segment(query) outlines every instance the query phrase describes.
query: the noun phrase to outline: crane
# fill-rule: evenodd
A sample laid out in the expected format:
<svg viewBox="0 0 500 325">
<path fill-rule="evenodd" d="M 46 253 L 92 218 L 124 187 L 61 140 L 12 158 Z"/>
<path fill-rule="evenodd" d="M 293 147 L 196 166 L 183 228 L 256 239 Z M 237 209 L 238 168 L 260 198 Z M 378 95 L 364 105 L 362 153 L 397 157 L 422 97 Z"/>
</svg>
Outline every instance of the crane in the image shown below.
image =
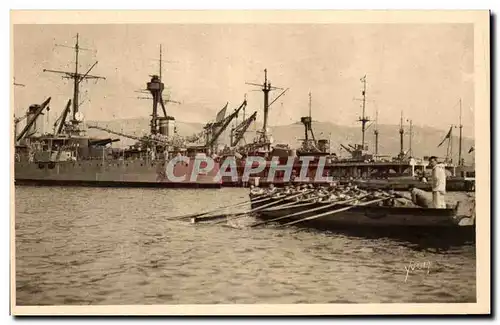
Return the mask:
<svg viewBox="0 0 500 325">
<path fill-rule="evenodd" d="M 17 137 L 15 141 L 19 141 L 25 137 L 25 136 L 31 128 L 35 123 L 37 119 L 42 113 L 45 108 L 48 108 L 48 104 L 50 103 L 51 97 L 49 97 L 40 105 L 33 105 L 30 107 L 31 115 L 30 113 L 31 118 L 27 121 L 26 125 Z"/>
<path fill-rule="evenodd" d="M 229 125 L 231 122 L 238 114 L 242 108 L 246 107 L 247 103 L 246 98 L 241 105 L 231 114 L 224 119 L 222 121 L 221 126 L 213 136 L 207 143 L 206 146 L 208 147 L 212 147 L 220 136 L 225 130 Z"/>
<path fill-rule="evenodd" d="M 255 111 L 250 117 L 244 120 L 237 126 L 232 130 L 232 137 L 231 146 L 233 147 L 237 145 L 243 138 L 245 133 L 250 126 L 252 122 L 256 121 L 257 112 Z"/>
<path fill-rule="evenodd" d="M 346 145 L 340 144 L 342 148 L 346 150 L 348 153 L 352 154 L 355 149 L 351 149 L 351 148 L 344 146 Z"/>
<path fill-rule="evenodd" d="M 71 109 L 71 99 L 69 99 L 65 109 L 63 111 L 61 115 L 58 119 L 54 124 L 54 130 L 55 128 L 54 135 L 58 135 L 61 133 L 64 126 L 66 122 L 67 115 L 68 115 Z"/>
</svg>

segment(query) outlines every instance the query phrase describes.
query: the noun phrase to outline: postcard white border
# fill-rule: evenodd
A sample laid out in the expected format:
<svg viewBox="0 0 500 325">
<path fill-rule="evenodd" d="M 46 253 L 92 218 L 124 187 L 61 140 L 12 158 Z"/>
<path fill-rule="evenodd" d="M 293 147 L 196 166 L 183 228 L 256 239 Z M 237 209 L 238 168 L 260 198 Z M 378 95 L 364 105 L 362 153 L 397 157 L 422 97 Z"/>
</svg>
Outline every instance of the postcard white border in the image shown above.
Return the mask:
<svg viewBox="0 0 500 325">
<path fill-rule="evenodd" d="M 207 24 L 228 23 L 242 24 L 247 23 L 263 24 L 268 23 L 282 24 L 287 23 L 347 23 L 351 24 L 384 23 L 396 24 L 409 23 L 439 24 L 444 23 L 467 23 L 474 24 L 474 51 L 475 123 L 481 127 L 475 127 L 476 171 L 476 213 L 478 217 L 476 231 L 476 274 L 477 302 L 461 304 L 326 304 L 302 305 L 172 305 L 58 306 L 15 306 L 15 258 L 14 185 L 11 179 L 11 225 L 10 229 L 11 275 L 11 314 L 16 315 L 340 315 L 413 314 L 477 314 L 490 312 L 490 237 L 490 188 L 490 45 L 489 10 L 458 11 L 419 10 L 415 11 L 381 11 L 369 10 L 361 11 L 331 10 L 235 11 L 153 11 L 149 10 L 141 11 L 33 11 L 11 11 L 11 25 L 16 24 L 130 24 L 203 23 Z M 13 72 L 12 32 L 11 28 L 11 81 Z M 11 163 L 11 175 L 13 175 L 13 163 Z M 13 162 L 13 151 L 11 151 L 11 162 Z M 13 135 L 10 144 L 13 145 Z"/>
</svg>

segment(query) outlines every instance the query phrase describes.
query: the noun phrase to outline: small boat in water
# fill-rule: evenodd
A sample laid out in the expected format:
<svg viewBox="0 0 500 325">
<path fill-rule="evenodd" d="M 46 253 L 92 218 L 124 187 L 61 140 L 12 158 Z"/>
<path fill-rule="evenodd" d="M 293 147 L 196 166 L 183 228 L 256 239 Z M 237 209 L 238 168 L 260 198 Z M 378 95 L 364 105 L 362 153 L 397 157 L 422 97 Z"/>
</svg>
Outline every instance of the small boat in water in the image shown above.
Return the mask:
<svg viewBox="0 0 500 325">
<path fill-rule="evenodd" d="M 360 205 L 344 203 L 334 204 L 334 202 L 305 202 L 289 200 L 289 201 L 276 198 L 276 201 L 280 200 L 280 204 L 257 211 L 257 218 L 270 222 L 275 219 L 282 223 L 295 224 L 310 227 L 326 229 L 353 228 L 385 228 L 400 227 L 413 229 L 422 228 L 426 229 L 435 228 L 466 229 L 474 230 L 475 221 L 473 216 L 461 216 L 457 214 L 459 204 L 442 209 L 413 206 L 397 206 L 387 205 L 380 202 L 372 204 Z M 256 209 L 267 203 L 259 203 L 251 194 L 252 209 Z"/>
</svg>

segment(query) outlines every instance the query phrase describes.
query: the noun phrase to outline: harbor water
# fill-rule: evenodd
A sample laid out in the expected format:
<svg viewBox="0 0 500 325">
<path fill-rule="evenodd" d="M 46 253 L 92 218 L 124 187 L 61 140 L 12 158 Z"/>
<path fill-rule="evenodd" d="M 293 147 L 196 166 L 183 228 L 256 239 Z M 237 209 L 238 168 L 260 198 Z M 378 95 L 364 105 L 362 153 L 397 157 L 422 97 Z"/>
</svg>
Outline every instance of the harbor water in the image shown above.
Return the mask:
<svg viewBox="0 0 500 325">
<path fill-rule="evenodd" d="M 474 243 L 447 244 L 436 247 L 402 239 L 355 236 L 347 234 L 272 225 L 254 228 L 236 228 L 214 223 L 195 224 L 166 218 L 178 215 L 197 212 L 248 199 L 248 189 L 233 188 L 198 190 L 164 189 L 25 187 L 15 188 L 16 219 L 15 224 L 16 301 L 18 305 L 105 305 L 138 304 L 227 304 L 340 303 L 476 302 L 476 257 Z M 251 215 L 233 222 L 243 224 L 256 221 Z"/>
</svg>

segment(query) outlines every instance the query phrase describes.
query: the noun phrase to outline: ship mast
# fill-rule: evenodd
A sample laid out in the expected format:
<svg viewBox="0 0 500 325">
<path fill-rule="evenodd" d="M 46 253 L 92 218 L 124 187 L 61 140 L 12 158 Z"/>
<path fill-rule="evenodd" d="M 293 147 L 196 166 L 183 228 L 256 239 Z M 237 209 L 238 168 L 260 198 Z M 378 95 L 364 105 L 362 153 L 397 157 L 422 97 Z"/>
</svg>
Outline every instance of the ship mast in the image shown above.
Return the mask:
<svg viewBox="0 0 500 325">
<path fill-rule="evenodd" d="M 309 97 L 309 112 L 308 119 L 303 119 L 303 123 L 305 124 L 305 141 L 307 145 L 309 144 L 308 141 L 308 134 L 311 129 L 311 133 L 312 131 L 312 94 L 310 91 L 308 95 Z"/>
<path fill-rule="evenodd" d="M 160 43 L 159 63 L 159 79 L 162 80 L 162 46 Z"/>
<path fill-rule="evenodd" d="M 76 119 L 76 113 L 78 112 L 79 100 L 79 84 L 78 71 L 78 67 L 79 61 L 78 63 L 79 53 L 79 35 L 77 32 L 76 39 L 76 43 L 74 48 L 75 50 L 75 70 L 74 75 L 75 77 L 73 78 L 74 82 L 73 99 L 73 117 L 72 121 L 75 125 Z"/>
<path fill-rule="evenodd" d="M 462 122 L 462 100 L 460 97 L 459 105 L 460 105 L 459 124 L 459 149 L 458 164 L 461 165 L 462 165 L 462 131 L 463 127 Z"/>
<path fill-rule="evenodd" d="M 269 81 L 268 83 L 267 76 L 267 69 L 264 69 L 265 77 L 264 82 L 262 86 L 262 90 L 264 94 L 264 117 L 262 135 L 264 141 L 266 142 L 268 141 L 267 132 L 268 117 L 269 107 L 269 93 L 271 89 L 271 85 Z"/>
<path fill-rule="evenodd" d="M 371 120 L 365 115 L 366 107 L 366 74 L 364 77 L 360 79 L 363 85 L 362 96 L 362 116 L 357 120 L 362 123 L 362 135 L 361 150 L 364 150 L 365 146 L 365 138 L 366 124 Z"/>
<path fill-rule="evenodd" d="M 413 129 L 412 119 L 408 119 L 410 120 L 406 120 L 409 122 L 409 150 L 408 152 L 410 157 L 413 157 L 412 149 L 412 145 Z"/>
<path fill-rule="evenodd" d="M 309 92 L 309 118 L 312 119 L 312 94 L 313 93 Z"/>
<path fill-rule="evenodd" d="M 261 139 L 260 139 L 262 143 L 266 144 L 269 151 L 269 140 L 267 132 L 268 126 L 268 115 L 270 106 L 288 90 L 288 88 L 283 90 L 283 88 L 275 87 L 271 86 L 271 82 L 267 78 L 267 69 L 264 69 L 264 84 L 249 83 L 245 83 L 248 85 L 259 86 L 264 94 L 264 118 L 262 131 L 261 135 Z M 283 91 L 269 104 L 269 95 L 270 91 L 278 89 Z"/>
<path fill-rule="evenodd" d="M 57 46 L 70 48 L 75 50 L 75 65 L 74 72 L 63 71 L 57 70 L 43 69 L 44 72 L 49 72 L 63 74 L 63 78 L 69 79 L 73 79 L 73 102 L 72 100 L 73 107 L 72 118 L 71 123 L 76 127 L 81 121 L 77 119 L 77 115 L 79 108 L 81 104 L 79 100 L 80 85 L 83 80 L 95 79 L 96 80 L 105 78 L 100 76 L 90 75 L 89 74 L 96 65 L 99 62 L 97 61 L 89 68 L 87 72 L 83 74 L 79 73 L 78 67 L 79 65 L 79 55 L 80 51 L 92 51 L 89 49 L 79 47 L 79 35 L 77 32 L 75 46 L 55 45 Z"/>
<path fill-rule="evenodd" d="M 404 156 L 404 136 L 403 119 L 403 113 L 401 110 L 400 125 L 399 133 L 400 135 L 400 158 L 403 158 Z"/>
<path fill-rule="evenodd" d="M 313 93 L 309 92 L 309 111 L 308 116 L 301 117 L 301 122 L 303 123 L 304 127 L 304 133 L 305 137 L 303 143 L 303 147 L 305 150 L 309 150 L 312 148 L 316 148 L 316 141 L 313 130 L 312 129 L 312 94 Z M 312 142 L 309 138 L 309 137 L 309 133 L 310 133 Z"/>
<path fill-rule="evenodd" d="M 453 131 L 450 132 L 450 137 L 449 141 L 450 145 L 450 163 L 453 163 L 453 137 L 452 133 Z M 453 127 L 457 127 L 453 125 L 452 125 L 451 129 L 453 130 Z"/>
<path fill-rule="evenodd" d="M 173 103 L 180 104 L 180 102 L 168 99 L 167 100 L 163 99 L 163 93 L 165 86 L 162 80 L 162 62 L 173 62 L 163 60 L 162 50 L 162 46 L 160 43 L 159 56 L 159 70 L 157 75 L 150 75 L 151 78 L 149 82 L 146 83 L 146 89 L 139 90 L 137 92 L 151 95 L 151 97 L 143 96 L 137 96 L 138 99 L 152 100 L 153 103 L 152 112 L 150 123 L 150 134 L 156 134 L 160 133 L 159 120 L 174 120 L 173 116 L 168 116 L 167 113 L 165 103 Z M 158 113 L 158 106 L 160 106 L 163 113 L 163 117 L 160 117 Z"/>
</svg>

